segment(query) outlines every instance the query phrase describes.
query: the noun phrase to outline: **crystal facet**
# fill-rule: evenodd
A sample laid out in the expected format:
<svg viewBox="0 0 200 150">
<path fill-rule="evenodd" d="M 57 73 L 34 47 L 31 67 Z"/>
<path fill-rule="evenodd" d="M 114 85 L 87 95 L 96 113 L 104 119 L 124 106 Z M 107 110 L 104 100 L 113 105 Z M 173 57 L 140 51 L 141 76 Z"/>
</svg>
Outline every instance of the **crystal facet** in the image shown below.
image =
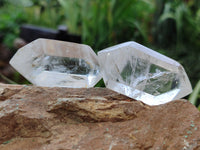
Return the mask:
<svg viewBox="0 0 200 150">
<path fill-rule="evenodd" d="M 139 44 L 135 42 L 127 42 L 111 47 L 107 48 L 99 52 L 98 55 L 100 65 L 106 87 L 120 93 L 132 98 L 139 100 L 149 105 L 157 105 L 169 102 L 170 101 L 181 98 L 187 95 L 192 92 L 192 88 L 189 80 L 185 72 L 183 67 L 177 62 L 161 54 Z"/>
<path fill-rule="evenodd" d="M 32 83 L 39 86 L 58 87 L 70 87 L 74 88 L 93 87 L 101 78 L 100 69 L 97 57 L 93 50 L 88 46 L 86 45 L 60 41 L 44 39 L 38 39 L 25 46 L 18 50 L 18 51 L 11 60 L 10 64 L 28 80 Z"/>
</svg>

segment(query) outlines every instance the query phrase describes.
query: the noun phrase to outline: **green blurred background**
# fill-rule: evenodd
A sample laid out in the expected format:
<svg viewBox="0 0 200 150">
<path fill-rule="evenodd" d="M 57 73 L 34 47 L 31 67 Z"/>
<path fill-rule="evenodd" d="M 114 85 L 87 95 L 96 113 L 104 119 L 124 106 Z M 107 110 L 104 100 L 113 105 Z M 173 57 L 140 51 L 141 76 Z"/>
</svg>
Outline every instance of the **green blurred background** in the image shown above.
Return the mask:
<svg viewBox="0 0 200 150">
<path fill-rule="evenodd" d="M 200 62 L 200 0 L 39 0 L 0 0 L 0 34 L 4 36 L 2 43 L 8 47 L 12 51 L 16 51 L 13 47 L 13 42 L 19 35 L 21 24 L 31 24 L 56 29 L 60 25 L 66 25 L 70 33 L 81 35 L 82 43 L 90 45 L 96 52 L 104 48 L 123 42 L 132 40 L 151 48 L 180 62 L 184 67 L 190 79 L 195 91 L 190 97 L 192 103 L 198 106 L 199 104 L 198 100 L 200 97 L 199 93 L 200 89 Z"/>
</svg>

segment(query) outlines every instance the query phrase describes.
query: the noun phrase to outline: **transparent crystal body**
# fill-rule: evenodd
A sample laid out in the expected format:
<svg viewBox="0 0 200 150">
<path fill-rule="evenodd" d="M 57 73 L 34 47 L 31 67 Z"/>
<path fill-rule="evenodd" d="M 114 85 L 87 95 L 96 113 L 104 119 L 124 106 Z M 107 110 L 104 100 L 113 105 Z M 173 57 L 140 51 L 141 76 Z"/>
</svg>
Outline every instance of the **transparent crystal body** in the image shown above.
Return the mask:
<svg viewBox="0 0 200 150">
<path fill-rule="evenodd" d="M 183 67 L 177 62 L 161 54 L 139 44 L 135 42 L 126 42 L 103 50 L 98 53 L 98 56 L 104 81 L 106 85 L 106 87 L 120 93 L 132 98 L 139 100 L 149 105 L 157 105 L 166 103 L 173 100 L 181 98 L 187 95 L 192 92 L 192 88 L 188 78 L 185 72 Z"/>
<path fill-rule="evenodd" d="M 10 64 L 28 80 L 32 83 L 39 86 L 54 87 L 62 87 L 81 88 L 85 88 L 92 87 L 101 79 L 100 68 L 97 57 L 93 50 L 88 46 L 86 45 L 60 41 L 44 39 L 38 39 L 19 49 L 17 53 L 13 57 L 10 62 Z"/>
</svg>

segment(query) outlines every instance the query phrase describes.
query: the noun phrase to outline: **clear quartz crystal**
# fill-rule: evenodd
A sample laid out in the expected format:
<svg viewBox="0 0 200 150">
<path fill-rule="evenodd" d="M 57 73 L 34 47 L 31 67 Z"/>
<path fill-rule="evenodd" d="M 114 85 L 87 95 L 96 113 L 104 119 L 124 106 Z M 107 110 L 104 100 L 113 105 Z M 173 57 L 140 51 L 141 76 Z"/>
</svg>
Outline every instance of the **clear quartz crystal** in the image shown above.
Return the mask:
<svg viewBox="0 0 200 150">
<path fill-rule="evenodd" d="M 90 47 L 86 45 L 60 41 L 44 39 L 39 39 L 32 42 L 20 49 L 18 51 L 11 60 L 10 64 L 18 71 L 27 79 L 32 83 L 39 86 L 56 87 L 69 87 L 76 88 L 93 87 L 101 78 L 100 69 L 97 57 L 93 50 Z"/>
<path fill-rule="evenodd" d="M 127 42 L 111 47 L 107 48 L 99 52 L 98 56 L 104 81 L 106 85 L 106 87 L 120 93 L 132 98 L 139 100 L 149 105 L 157 105 L 169 102 L 170 101 L 181 98 L 187 95 L 192 92 L 192 88 L 189 80 L 185 72 L 183 67 L 177 62 L 161 54 L 139 44 L 135 42 Z"/>
</svg>

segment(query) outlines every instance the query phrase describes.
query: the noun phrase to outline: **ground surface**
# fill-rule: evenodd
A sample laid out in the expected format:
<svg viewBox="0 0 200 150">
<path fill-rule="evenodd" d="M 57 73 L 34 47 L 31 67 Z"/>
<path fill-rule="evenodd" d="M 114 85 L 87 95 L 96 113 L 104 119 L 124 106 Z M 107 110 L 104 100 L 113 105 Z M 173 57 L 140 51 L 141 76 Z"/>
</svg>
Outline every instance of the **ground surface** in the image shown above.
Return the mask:
<svg viewBox="0 0 200 150">
<path fill-rule="evenodd" d="M 76 89 L 62 88 L 46 88 L 30 86 L 25 86 L 0 84 L 0 150 L 88 150 L 194 150 L 200 150 L 200 112 L 191 104 L 184 100 L 178 100 L 162 105 L 150 107 L 138 101 L 133 100 L 127 97 L 111 91 L 105 88 Z"/>
</svg>

